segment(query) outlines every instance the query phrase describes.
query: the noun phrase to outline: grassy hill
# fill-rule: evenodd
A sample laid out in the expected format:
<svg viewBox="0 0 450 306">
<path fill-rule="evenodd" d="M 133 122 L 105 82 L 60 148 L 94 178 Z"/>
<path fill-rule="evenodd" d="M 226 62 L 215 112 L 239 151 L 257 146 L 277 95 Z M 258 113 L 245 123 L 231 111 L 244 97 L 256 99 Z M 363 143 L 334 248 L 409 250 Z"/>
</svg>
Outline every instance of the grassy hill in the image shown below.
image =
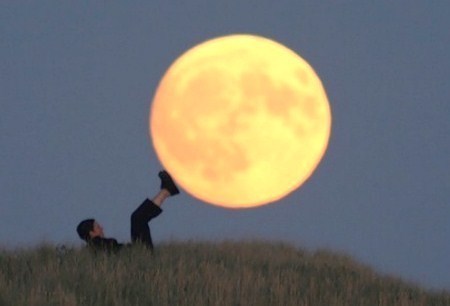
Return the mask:
<svg viewBox="0 0 450 306">
<path fill-rule="evenodd" d="M 365 305 L 450 305 L 450 292 L 430 292 L 395 278 L 379 275 L 369 268 L 359 264 L 348 257 L 323 251 L 312 253 L 300 250 L 287 245 L 258 242 L 225 242 L 216 244 L 191 242 L 181 243 L 174 242 L 158 246 L 153 255 L 143 248 L 124 249 L 117 254 L 94 254 L 83 248 L 62 249 L 51 246 L 41 246 L 30 250 L 0 251 L 0 305 L 191 305 Z"/>
</svg>

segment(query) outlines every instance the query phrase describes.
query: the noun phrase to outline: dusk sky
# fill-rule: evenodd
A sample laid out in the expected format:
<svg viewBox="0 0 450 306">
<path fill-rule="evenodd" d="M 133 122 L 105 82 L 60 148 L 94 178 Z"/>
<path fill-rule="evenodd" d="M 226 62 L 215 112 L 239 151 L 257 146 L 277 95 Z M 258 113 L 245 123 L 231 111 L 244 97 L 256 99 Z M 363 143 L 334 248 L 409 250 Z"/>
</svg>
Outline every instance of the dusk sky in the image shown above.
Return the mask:
<svg viewBox="0 0 450 306">
<path fill-rule="evenodd" d="M 154 196 L 159 188 L 158 172 L 161 168 L 148 132 L 149 116 L 152 99 L 161 77 L 173 61 L 186 50 L 203 41 L 223 35 L 242 33 L 259 35 L 278 41 L 298 53 L 314 67 L 328 93 L 333 119 L 330 143 L 322 162 L 307 182 L 284 199 L 262 207 L 243 210 L 230 210 L 206 204 L 184 192 L 163 204 L 164 213 L 150 224 L 155 244 L 174 240 L 191 241 L 258 240 L 281 241 L 312 251 L 326 249 L 349 255 L 381 273 L 398 276 L 429 288 L 450 289 L 450 17 L 450 1 L 381 0 L 377 1 L 336 0 L 324 1 L 202 1 L 0 1 L 0 248 L 30 247 L 45 242 L 75 246 L 82 246 L 74 228 L 83 218 L 94 217 L 103 225 L 106 235 L 124 242 L 129 241 L 129 215 L 145 198 Z"/>
</svg>

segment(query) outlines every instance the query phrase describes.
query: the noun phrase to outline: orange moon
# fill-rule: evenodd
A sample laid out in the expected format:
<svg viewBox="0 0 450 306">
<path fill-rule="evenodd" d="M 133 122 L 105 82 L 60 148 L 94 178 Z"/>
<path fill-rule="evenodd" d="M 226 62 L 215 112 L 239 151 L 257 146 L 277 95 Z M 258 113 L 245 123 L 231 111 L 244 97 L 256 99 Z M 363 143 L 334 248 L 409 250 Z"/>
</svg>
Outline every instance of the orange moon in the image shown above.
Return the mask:
<svg viewBox="0 0 450 306">
<path fill-rule="evenodd" d="M 252 35 L 230 35 L 203 42 L 184 53 L 170 66 L 160 82 L 155 94 L 150 113 L 150 134 L 157 156 L 179 185 L 191 195 L 208 203 L 229 208 L 246 208 L 258 206 L 279 200 L 299 187 L 310 177 L 324 155 L 328 144 L 331 128 L 331 111 L 323 85 L 311 66 L 295 52 L 272 40 Z"/>
</svg>

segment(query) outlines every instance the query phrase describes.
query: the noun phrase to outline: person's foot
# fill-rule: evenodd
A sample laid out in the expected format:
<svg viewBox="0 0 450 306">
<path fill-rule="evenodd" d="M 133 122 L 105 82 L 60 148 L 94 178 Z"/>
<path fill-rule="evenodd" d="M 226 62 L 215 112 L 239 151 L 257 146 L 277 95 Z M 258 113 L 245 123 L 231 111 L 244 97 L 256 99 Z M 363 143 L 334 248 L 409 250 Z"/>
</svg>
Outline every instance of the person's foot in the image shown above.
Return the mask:
<svg viewBox="0 0 450 306">
<path fill-rule="evenodd" d="M 167 171 L 163 170 L 164 171 L 160 171 L 158 175 L 160 177 L 161 181 L 161 189 L 165 189 L 169 192 L 171 196 L 178 194 L 179 194 L 179 190 L 175 184 L 171 177 Z"/>
</svg>

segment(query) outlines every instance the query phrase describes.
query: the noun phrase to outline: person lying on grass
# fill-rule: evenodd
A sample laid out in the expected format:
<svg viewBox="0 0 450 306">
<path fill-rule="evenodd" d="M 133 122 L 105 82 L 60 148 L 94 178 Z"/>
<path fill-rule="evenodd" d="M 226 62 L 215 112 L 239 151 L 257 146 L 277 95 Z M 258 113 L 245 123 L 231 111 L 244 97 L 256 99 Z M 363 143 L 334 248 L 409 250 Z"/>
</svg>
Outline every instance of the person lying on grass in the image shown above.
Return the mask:
<svg viewBox="0 0 450 306">
<path fill-rule="evenodd" d="M 132 244 L 141 243 L 153 251 L 153 245 L 149 225 L 149 221 L 159 215 L 162 211 L 161 206 L 167 197 L 179 194 L 179 190 L 170 176 L 166 171 L 160 171 L 158 175 L 161 180 L 161 188 L 157 195 L 152 200 L 146 199 L 131 215 L 131 238 Z M 118 243 L 116 239 L 112 238 L 105 238 L 102 226 L 94 219 L 85 219 L 79 223 L 76 230 L 80 238 L 86 242 L 88 246 L 94 250 L 119 251 L 125 244 Z"/>
</svg>

